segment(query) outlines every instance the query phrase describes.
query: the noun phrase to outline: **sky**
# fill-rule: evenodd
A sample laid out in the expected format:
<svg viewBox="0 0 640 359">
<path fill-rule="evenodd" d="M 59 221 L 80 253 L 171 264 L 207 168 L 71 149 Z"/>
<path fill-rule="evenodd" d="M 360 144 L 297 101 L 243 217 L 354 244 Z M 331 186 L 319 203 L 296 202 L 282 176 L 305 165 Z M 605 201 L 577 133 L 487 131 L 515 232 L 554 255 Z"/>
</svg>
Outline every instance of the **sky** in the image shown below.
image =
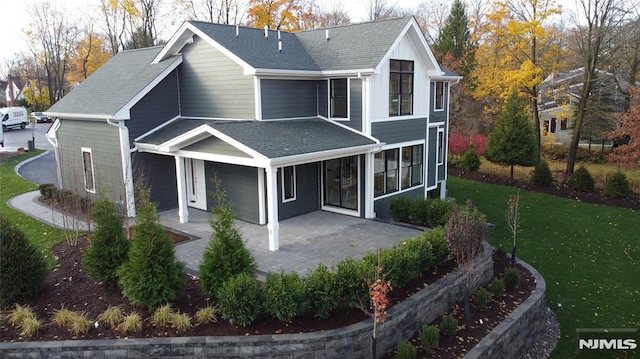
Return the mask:
<svg viewBox="0 0 640 359">
<path fill-rule="evenodd" d="M 0 33 L 0 74 L 4 73 L 7 61 L 13 58 L 15 54 L 23 52 L 28 53 L 29 49 L 26 43 L 24 32 L 28 28 L 31 17 L 27 10 L 28 6 L 34 0 L 2 0 L 0 4 L 0 13 L 3 14 L 2 29 Z M 61 9 L 65 9 L 70 18 L 95 17 L 98 13 L 96 9 L 100 1 L 96 0 L 49 0 Z M 368 0 L 351 0 L 347 1 L 335 0 L 318 0 L 322 4 L 330 4 L 334 1 L 343 2 L 343 7 L 350 15 L 352 22 L 359 22 L 367 19 L 366 6 Z M 169 19 L 160 32 L 160 37 L 168 40 L 182 22 L 182 19 Z M 395 3 L 400 7 L 415 10 L 422 0 L 397 0 Z M 574 9 L 576 0 L 556 0 L 566 9 Z M 440 0 L 447 3 L 452 0 Z M 394 4 L 393 0 L 389 0 L 390 4 Z"/>
</svg>

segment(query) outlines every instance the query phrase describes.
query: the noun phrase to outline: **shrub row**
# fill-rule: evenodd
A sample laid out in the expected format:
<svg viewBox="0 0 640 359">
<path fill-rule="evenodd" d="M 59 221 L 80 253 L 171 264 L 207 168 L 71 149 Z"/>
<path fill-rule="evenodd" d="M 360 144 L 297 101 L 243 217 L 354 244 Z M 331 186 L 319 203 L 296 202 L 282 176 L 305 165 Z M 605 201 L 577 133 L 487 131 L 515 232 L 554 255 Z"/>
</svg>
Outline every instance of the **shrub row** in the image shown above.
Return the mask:
<svg viewBox="0 0 640 359">
<path fill-rule="evenodd" d="M 374 268 L 378 263 L 378 254 L 369 254 L 359 261 L 350 257 L 338 262 L 335 267 L 328 267 L 320 263 L 317 268 L 303 276 L 293 273 L 276 272 L 268 273 L 262 287 L 256 279 L 246 273 L 242 273 L 226 281 L 217 294 L 219 310 L 223 318 L 235 325 L 248 326 L 263 312 L 283 321 L 287 321 L 304 314 L 311 313 L 318 317 L 327 317 L 331 311 L 341 308 L 362 308 L 363 304 L 369 302 L 368 289 L 364 281 L 374 275 Z M 380 250 L 380 256 L 384 272 L 395 287 L 401 287 L 418 275 L 444 262 L 449 254 L 445 234 L 441 228 L 397 244 L 390 249 Z"/>
<path fill-rule="evenodd" d="M 450 217 L 453 208 L 453 204 L 444 199 L 434 198 L 424 198 L 420 197 L 415 199 L 401 196 L 397 196 L 392 199 L 390 205 L 391 218 L 395 221 L 414 224 L 433 228 L 445 225 Z"/>
<path fill-rule="evenodd" d="M 60 203 L 63 207 L 73 211 L 77 211 L 81 213 L 85 213 L 88 212 L 91 206 L 91 200 L 87 197 L 81 196 L 69 190 L 61 189 L 57 188 L 54 184 L 43 184 L 39 185 L 39 190 L 42 196 L 50 200 Z"/>
<path fill-rule="evenodd" d="M 576 162 L 581 162 L 595 164 L 602 164 L 606 163 L 606 153 L 599 151 L 590 151 L 584 148 L 578 147 L 576 155 Z M 543 153 L 544 157 L 550 160 L 563 162 L 566 161 L 569 153 L 569 149 L 567 146 L 557 145 L 546 149 Z"/>
</svg>

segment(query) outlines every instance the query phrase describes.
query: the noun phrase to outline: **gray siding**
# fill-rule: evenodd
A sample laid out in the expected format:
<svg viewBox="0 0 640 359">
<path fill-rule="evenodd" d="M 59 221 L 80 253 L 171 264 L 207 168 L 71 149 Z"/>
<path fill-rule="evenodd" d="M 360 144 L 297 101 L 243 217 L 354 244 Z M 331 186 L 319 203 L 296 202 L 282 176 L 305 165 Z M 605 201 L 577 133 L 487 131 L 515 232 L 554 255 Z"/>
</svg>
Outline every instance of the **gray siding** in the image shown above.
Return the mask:
<svg viewBox="0 0 640 359">
<path fill-rule="evenodd" d="M 185 116 L 251 119 L 255 118 L 255 105 L 253 77 L 243 75 L 243 69 L 229 58 L 215 49 L 197 36 L 194 36 L 194 43 L 183 47 L 183 62 L 179 68 L 181 115 Z"/>
<path fill-rule="evenodd" d="M 290 80 L 269 80 L 261 79 L 261 92 L 262 114 L 264 120 L 265 119 L 293 118 L 298 117 L 313 117 L 318 115 L 318 81 Z"/>
<path fill-rule="evenodd" d="M 429 128 L 428 149 L 428 154 L 426 170 L 427 187 L 433 187 L 436 183 L 434 175 L 437 167 L 437 127 L 432 127 L 434 128 Z"/>
<path fill-rule="evenodd" d="M 344 122 L 344 124 L 359 131 L 362 131 L 362 80 L 358 79 L 350 79 L 350 119 L 348 122 Z"/>
<path fill-rule="evenodd" d="M 174 117 L 178 115 L 179 110 L 178 97 L 178 87 L 177 71 L 175 71 L 162 81 L 148 94 L 135 105 L 131 110 L 131 120 L 125 122 L 129 130 L 130 141 L 133 142 L 135 138 L 143 134 Z"/>
<path fill-rule="evenodd" d="M 420 186 L 405 192 L 400 193 L 396 195 L 385 197 L 374 201 L 374 208 L 377 218 L 387 219 L 391 218 L 390 209 L 389 211 L 390 204 L 393 198 L 401 196 L 402 197 L 416 198 L 420 197 L 424 197 L 424 187 Z"/>
<path fill-rule="evenodd" d="M 427 125 L 426 119 L 412 119 L 408 120 L 396 120 L 372 123 L 372 135 L 381 141 L 389 144 L 424 139 L 426 133 Z"/>
<path fill-rule="evenodd" d="M 87 195 L 94 199 L 102 195 L 113 201 L 120 201 L 124 199 L 124 189 L 119 134 L 117 128 L 108 124 L 104 121 L 62 120 L 58 135 L 59 151 L 63 188 L 73 191 L 81 195 Z M 96 195 L 91 194 L 85 191 L 82 155 L 82 147 L 90 148 L 92 153 Z"/>
<path fill-rule="evenodd" d="M 435 97 L 435 82 L 431 82 L 430 85 L 431 96 L 432 96 L 430 103 L 430 116 L 429 123 L 444 122 L 447 120 L 447 116 L 449 104 L 448 92 L 449 84 L 448 82 L 444 82 L 444 110 L 440 111 L 434 111 Z"/>
<path fill-rule="evenodd" d="M 177 208 L 178 204 L 177 179 L 176 178 L 175 157 L 170 156 L 139 152 L 132 154 L 132 165 L 134 173 L 134 183 L 143 178 L 150 191 L 151 200 L 157 204 L 159 210 Z"/>
<path fill-rule="evenodd" d="M 327 117 L 329 116 L 328 111 L 328 105 L 329 101 L 328 96 L 328 81 L 324 80 L 325 81 L 318 81 L 318 115 L 322 116 Z"/>
<path fill-rule="evenodd" d="M 282 177 L 281 173 L 282 169 L 279 169 L 278 176 L 279 219 L 281 220 L 317 210 L 320 208 L 319 202 L 319 187 L 318 183 L 319 173 L 319 163 L 308 163 L 310 164 L 296 165 L 296 200 L 284 203 L 282 203 Z"/>
<path fill-rule="evenodd" d="M 207 201 L 209 208 L 215 204 L 215 200 L 212 196 L 211 192 L 213 188 L 211 181 L 216 173 L 220 180 L 222 188 L 226 191 L 227 199 L 233 206 L 233 210 L 237 218 L 248 222 L 259 223 L 258 181 L 258 173 L 256 167 L 249 167 L 212 162 L 205 162 L 205 174 L 207 181 L 207 188 L 208 196 Z"/>
</svg>

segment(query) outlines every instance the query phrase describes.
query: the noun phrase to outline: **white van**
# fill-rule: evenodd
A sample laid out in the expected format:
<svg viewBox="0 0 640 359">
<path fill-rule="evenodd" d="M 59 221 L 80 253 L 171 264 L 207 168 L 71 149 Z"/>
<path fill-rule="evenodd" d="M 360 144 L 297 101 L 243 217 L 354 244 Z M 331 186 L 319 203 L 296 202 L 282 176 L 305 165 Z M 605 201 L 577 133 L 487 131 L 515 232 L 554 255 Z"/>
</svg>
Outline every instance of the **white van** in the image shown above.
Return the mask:
<svg viewBox="0 0 640 359">
<path fill-rule="evenodd" d="M 9 107 L 0 109 L 0 116 L 2 124 L 2 129 L 5 130 L 10 127 L 20 127 L 21 129 L 25 128 L 28 122 L 27 111 L 24 107 Z"/>
</svg>

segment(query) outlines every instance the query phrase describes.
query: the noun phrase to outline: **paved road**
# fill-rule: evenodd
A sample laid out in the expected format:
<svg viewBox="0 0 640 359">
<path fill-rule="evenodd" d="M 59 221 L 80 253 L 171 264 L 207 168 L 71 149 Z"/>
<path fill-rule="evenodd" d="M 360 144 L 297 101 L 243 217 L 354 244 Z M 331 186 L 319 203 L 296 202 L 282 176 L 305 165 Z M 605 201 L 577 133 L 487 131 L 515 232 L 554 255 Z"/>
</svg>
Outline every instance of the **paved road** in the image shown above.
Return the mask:
<svg viewBox="0 0 640 359">
<path fill-rule="evenodd" d="M 50 150 L 49 154 L 23 165 L 20 169 L 20 174 L 27 179 L 37 184 L 50 183 L 57 183 L 56 178 L 57 169 L 53 147 L 46 138 L 46 133 L 52 124 L 47 123 L 40 123 L 33 126 L 29 125 L 26 129 L 10 129 L 4 132 L 4 148 L 0 147 L 0 151 L 16 151 L 19 147 L 28 148 L 28 141 L 34 140 L 36 149 Z"/>
</svg>

